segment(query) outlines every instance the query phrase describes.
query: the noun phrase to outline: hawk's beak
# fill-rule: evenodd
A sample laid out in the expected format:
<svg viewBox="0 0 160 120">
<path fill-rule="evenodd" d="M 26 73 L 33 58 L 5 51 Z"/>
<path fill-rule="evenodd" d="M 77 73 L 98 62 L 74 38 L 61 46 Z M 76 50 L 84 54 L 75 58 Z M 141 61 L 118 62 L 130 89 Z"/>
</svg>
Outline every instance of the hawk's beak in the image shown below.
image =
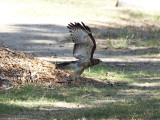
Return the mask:
<svg viewBox="0 0 160 120">
<path fill-rule="evenodd" d="M 100 63 L 99 61 L 100 64 L 103 63 L 100 59 Z"/>
</svg>

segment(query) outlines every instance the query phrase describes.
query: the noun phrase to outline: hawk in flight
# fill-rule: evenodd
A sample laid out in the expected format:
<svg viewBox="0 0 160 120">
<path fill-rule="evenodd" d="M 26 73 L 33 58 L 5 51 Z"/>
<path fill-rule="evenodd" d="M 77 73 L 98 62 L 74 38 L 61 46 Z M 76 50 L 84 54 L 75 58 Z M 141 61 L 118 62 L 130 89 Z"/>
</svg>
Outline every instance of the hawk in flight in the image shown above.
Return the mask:
<svg viewBox="0 0 160 120">
<path fill-rule="evenodd" d="M 74 44 L 73 55 L 75 57 L 79 60 L 77 61 L 73 61 L 69 63 L 61 63 L 56 66 L 58 68 L 71 64 L 73 64 L 75 68 L 73 75 L 73 84 L 79 86 L 79 79 L 78 81 L 79 76 L 83 73 L 84 69 L 92 66 L 96 65 L 101 62 L 99 59 L 93 59 L 93 55 L 96 48 L 96 43 L 91 31 L 89 27 L 84 24 L 83 22 L 79 23 L 75 23 L 77 22 L 68 24 L 67 28 L 68 28 L 71 35 L 72 40 Z"/>
</svg>

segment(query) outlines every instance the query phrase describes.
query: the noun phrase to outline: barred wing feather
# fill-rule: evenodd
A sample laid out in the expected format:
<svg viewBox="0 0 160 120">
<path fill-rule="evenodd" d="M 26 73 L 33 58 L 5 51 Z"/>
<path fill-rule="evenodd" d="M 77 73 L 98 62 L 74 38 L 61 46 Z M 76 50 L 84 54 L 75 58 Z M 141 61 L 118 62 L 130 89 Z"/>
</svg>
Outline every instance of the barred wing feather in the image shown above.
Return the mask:
<svg viewBox="0 0 160 120">
<path fill-rule="evenodd" d="M 68 27 L 71 34 L 71 37 L 73 41 L 74 45 L 73 53 L 74 57 L 75 57 L 81 61 L 86 62 L 92 61 L 90 60 L 93 59 L 93 54 L 96 48 L 96 44 L 89 27 L 87 26 L 82 22 L 82 24 L 78 23 L 73 24 L 73 23 L 68 24 L 68 26 L 66 27 Z"/>
</svg>

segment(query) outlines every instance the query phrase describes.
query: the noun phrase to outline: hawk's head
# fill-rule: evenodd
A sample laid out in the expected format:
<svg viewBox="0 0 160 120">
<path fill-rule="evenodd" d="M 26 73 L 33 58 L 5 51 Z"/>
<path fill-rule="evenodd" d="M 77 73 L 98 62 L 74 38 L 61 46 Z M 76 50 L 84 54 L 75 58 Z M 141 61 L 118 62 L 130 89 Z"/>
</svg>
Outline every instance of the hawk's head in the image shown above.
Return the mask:
<svg viewBox="0 0 160 120">
<path fill-rule="evenodd" d="M 92 61 L 92 65 L 96 65 L 102 62 L 100 59 L 93 59 Z"/>
</svg>

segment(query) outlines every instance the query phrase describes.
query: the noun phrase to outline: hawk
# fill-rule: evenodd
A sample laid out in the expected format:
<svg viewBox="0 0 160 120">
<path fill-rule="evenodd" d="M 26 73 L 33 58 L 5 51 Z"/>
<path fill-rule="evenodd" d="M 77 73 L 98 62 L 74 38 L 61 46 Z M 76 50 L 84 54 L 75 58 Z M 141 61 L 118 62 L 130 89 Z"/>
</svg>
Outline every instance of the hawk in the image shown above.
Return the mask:
<svg viewBox="0 0 160 120">
<path fill-rule="evenodd" d="M 96 43 L 91 31 L 89 27 L 84 24 L 83 22 L 79 23 L 75 23 L 77 22 L 68 24 L 67 28 L 68 28 L 71 35 L 72 40 L 74 44 L 73 52 L 73 56 L 77 58 L 79 60 L 77 61 L 73 61 L 69 63 L 61 63 L 56 65 L 57 69 L 58 68 L 71 64 L 75 67 L 75 69 L 73 75 L 73 85 L 75 85 L 79 86 L 79 79 L 78 81 L 79 76 L 83 73 L 84 69 L 96 65 L 102 61 L 99 59 L 93 59 L 93 55 L 96 48 Z"/>
</svg>

